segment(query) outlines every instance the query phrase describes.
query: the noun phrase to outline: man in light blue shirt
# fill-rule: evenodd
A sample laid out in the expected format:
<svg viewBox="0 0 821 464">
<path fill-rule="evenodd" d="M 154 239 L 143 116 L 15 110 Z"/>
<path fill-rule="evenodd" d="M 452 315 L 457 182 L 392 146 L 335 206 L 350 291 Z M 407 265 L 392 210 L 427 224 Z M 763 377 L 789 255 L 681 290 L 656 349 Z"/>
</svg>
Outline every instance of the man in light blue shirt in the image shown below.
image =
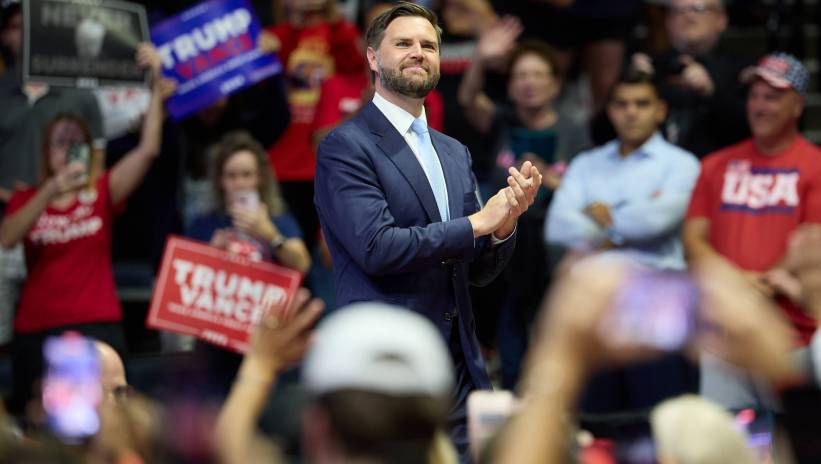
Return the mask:
<svg viewBox="0 0 821 464">
<path fill-rule="evenodd" d="M 667 107 L 648 75 L 626 73 L 614 87 L 607 108 L 608 115 L 616 130 L 618 138 L 600 147 L 581 153 L 571 163 L 552 201 L 545 227 L 545 241 L 581 251 L 600 250 L 625 255 L 643 265 L 657 269 L 685 269 L 680 230 L 692 190 L 701 167 L 694 155 L 665 141 L 657 129 L 666 116 Z"/>
<path fill-rule="evenodd" d="M 693 155 L 665 141 L 657 130 L 666 116 L 666 105 L 648 76 L 628 71 L 614 86 L 607 107 L 608 115 L 619 137 L 599 148 L 582 153 L 572 161 L 550 205 L 545 231 L 546 241 L 582 251 L 597 251 L 629 258 L 640 266 L 663 270 L 680 270 L 685 268 L 680 229 L 700 168 L 699 163 Z M 664 399 L 697 390 L 697 371 L 681 355 L 670 355 L 647 364 L 600 373 L 591 380 L 581 400 L 581 410 L 588 413 L 609 413 L 621 411 L 648 409 Z M 648 313 L 658 308 L 647 306 Z"/>
</svg>

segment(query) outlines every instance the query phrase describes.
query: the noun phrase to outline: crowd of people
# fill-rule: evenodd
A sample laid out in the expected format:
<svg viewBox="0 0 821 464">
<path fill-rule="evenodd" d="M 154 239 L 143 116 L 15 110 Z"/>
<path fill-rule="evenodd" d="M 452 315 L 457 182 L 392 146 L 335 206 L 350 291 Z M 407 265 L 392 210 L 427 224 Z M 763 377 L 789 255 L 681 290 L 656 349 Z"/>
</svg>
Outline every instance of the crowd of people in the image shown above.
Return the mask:
<svg viewBox="0 0 821 464">
<path fill-rule="evenodd" d="M 813 411 L 821 411 L 821 333 L 821 150 L 800 132 L 812 78 L 804 63 L 788 52 L 749 49 L 749 58 L 727 48 L 722 38 L 732 19 L 724 0 L 484 0 L 390 1 L 281 0 L 273 2 L 272 19 L 256 37 L 259 50 L 277 55 L 283 71 L 219 100 L 178 122 L 167 116 L 163 105 L 180 84 L 162 74 L 162 59 L 150 42 L 138 45 L 134 61 L 147 72 L 149 86 L 116 93 L 22 81 L 22 2 L 0 1 L 0 109 L 0 350 L 12 367 L 0 417 L 0 462 L 315 462 L 686 463 L 821 462 Z M 246 258 L 290 268 L 303 276 L 302 288 L 290 303 L 270 303 L 243 354 L 170 332 L 160 352 L 136 354 L 134 335 L 118 295 L 118 261 L 138 257 L 156 273 L 165 241 L 173 233 Z M 194 5 L 147 5 L 152 24 Z M 60 393 L 61 374 L 82 382 L 82 394 Z"/>
</svg>

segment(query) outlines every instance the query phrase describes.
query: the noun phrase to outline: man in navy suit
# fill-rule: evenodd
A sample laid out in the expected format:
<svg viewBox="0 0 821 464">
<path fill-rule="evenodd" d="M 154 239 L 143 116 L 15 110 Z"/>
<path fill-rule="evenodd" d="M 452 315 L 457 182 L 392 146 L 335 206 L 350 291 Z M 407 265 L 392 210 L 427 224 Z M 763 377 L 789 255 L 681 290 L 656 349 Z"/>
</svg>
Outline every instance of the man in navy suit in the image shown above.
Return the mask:
<svg viewBox="0 0 821 464">
<path fill-rule="evenodd" d="M 532 203 L 542 179 L 537 169 L 526 162 L 521 171 L 511 168 L 508 184 L 480 208 L 468 150 L 459 142 L 427 127 L 422 99 L 438 83 L 440 32 L 434 12 L 412 3 L 401 3 L 376 18 L 367 31 L 367 57 L 375 79 L 375 96 L 360 113 L 328 134 L 318 148 L 315 201 L 326 240 L 332 254 L 338 306 L 358 301 L 378 300 L 405 307 L 427 316 L 438 328 L 451 349 L 457 381 L 451 423 L 453 439 L 464 455 L 467 445 L 465 426 L 465 403 L 469 391 L 490 386 L 477 341 L 467 285 L 484 285 L 492 281 L 505 265 L 514 250 L 516 220 Z"/>
</svg>

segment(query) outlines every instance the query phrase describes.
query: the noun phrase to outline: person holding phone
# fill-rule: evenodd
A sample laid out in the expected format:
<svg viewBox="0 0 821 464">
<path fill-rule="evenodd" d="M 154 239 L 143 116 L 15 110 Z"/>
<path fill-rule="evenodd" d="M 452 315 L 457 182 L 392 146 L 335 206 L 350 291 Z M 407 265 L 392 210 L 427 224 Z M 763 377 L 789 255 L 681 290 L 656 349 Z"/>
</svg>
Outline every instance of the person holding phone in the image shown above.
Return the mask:
<svg viewBox="0 0 821 464">
<path fill-rule="evenodd" d="M 125 349 L 124 337 L 120 323 L 123 314 L 116 293 L 111 261 L 112 226 L 115 215 L 123 210 L 125 201 L 138 186 L 159 152 L 162 126 L 161 61 L 155 49 L 149 44 L 139 45 L 136 59 L 140 65 L 151 70 L 153 89 L 151 101 L 143 122 L 140 143 L 109 170 L 96 169 L 91 155 L 85 163 L 81 152 L 91 152 L 92 139 L 88 124 L 84 118 L 70 114 L 60 114 L 53 118 L 44 131 L 40 180 L 37 186 L 18 190 L 9 201 L 0 229 L 0 244 L 7 249 L 23 242 L 29 275 L 23 287 L 15 319 L 12 351 L 13 393 L 9 408 L 19 415 L 32 395 L 32 383 L 41 376 L 43 368 L 42 345 L 46 337 L 70 329 L 106 342 L 121 352 Z"/>
<path fill-rule="evenodd" d="M 198 240 L 208 242 L 215 247 L 256 258 L 274 262 L 305 274 L 310 269 L 311 259 L 302 237 L 302 232 L 295 218 L 288 212 L 277 182 L 268 166 L 266 151 L 251 135 L 242 130 L 227 133 L 214 148 L 212 162 L 214 209 L 208 213 L 195 218 L 185 235 Z"/>
<path fill-rule="evenodd" d="M 285 202 L 279 192 L 279 186 L 268 165 L 265 148 L 245 131 L 228 132 L 213 149 L 211 154 L 214 206 L 213 210 L 195 219 L 186 232 L 187 237 L 209 243 L 215 247 L 249 259 L 270 261 L 306 274 L 311 266 L 311 258 L 302 236 L 302 232 L 295 217 L 286 211 Z M 206 343 L 197 343 L 195 350 L 208 368 L 205 374 L 212 389 L 209 393 L 219 398 L 227 395 L 242 359 L 240 355 Z"/>
</svg>

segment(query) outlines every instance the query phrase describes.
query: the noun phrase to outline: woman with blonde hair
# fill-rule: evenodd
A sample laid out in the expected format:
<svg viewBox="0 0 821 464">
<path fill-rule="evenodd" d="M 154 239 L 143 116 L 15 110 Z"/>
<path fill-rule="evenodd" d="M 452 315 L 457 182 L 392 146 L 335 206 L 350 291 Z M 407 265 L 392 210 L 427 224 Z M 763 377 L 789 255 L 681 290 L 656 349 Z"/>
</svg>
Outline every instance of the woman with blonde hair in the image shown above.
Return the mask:
<svg viewBox="0 0 821 464">
<path fill-rule="evenodd" d="M 286 211 L 285 203 L 280 195 L 278 185 L 268 165 L 266 151 L 251 135 L 243 131 L 234 131 L 224 135 L 211 151 L 211 168 L 213 187 L 214 208 L 209 212 L 194 219 L 186 233 L 188 237 L 208 243 L 215 247 L 255 260 L 270 261 L 306 274 L 311 266 L 311 260 L 296 219 Z M 212 390 L 210 394 L 220 398 L 227 394 L 242 359 L 240 355 L 206 343 L 197 343 L 196 349 L 207 369 L 205 375 Z"/>
<path fill-rule="evenodd" d="M 306 274 L 311 264 L 311 258 L 301 237 L 302 233 L 295 219 L 287 212 L 285 203 L 280 194 L 278 185 L 267 163 L 267 155 L 263 147 L 249 134 L 243 131 L 234 131 L 225 135 L 212 151 L 212 177 L 215 206 L 211 212 L 195 218 L 187 233 L 189 237 L 209 243 L 217 248 L 245 252 L 253 257 L 270 261 Z"/>
</svg>

